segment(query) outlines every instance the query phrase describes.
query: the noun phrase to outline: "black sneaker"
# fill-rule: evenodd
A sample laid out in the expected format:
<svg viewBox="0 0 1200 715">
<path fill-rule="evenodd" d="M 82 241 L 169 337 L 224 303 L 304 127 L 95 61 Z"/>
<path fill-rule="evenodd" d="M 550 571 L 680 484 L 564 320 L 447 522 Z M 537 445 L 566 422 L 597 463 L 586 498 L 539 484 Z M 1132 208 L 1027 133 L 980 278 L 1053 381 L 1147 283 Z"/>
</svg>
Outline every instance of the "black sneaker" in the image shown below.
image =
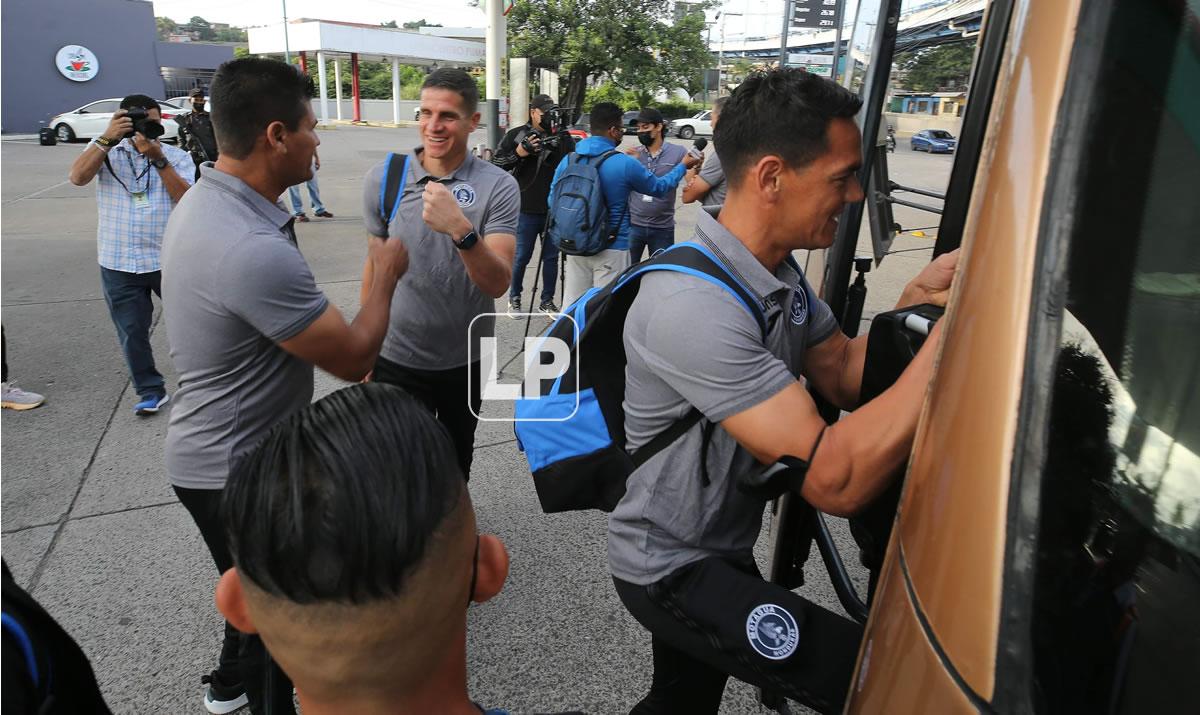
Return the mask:
<svg viewBox="0 0 1200 715">
<path fill-rule="evenodd" d="M 225 684 L 220 678 L 216 670 L 208 676 L 202 676 L 201 681 L 208 686 L 204 699 L 204 705 L 207 711 L 216 715 L 223 715 L 234 711 L 248 704 L 248 699 L 244 688 L 241 683 L 230 685 Z"/>
<path fill-rule="evenodd" d="M 559 309 L 552 300 L 548 299 L 547 300 L 543 300 L 539 306 L 539 311 L 548 314 L 555 315 L 559 313 Z"/>
<path fill-rule="evenodd" d="M 508 312 L 511 317 L 516 318 L 518 314 L 522 312 L 522 307 L 521 300 L 519 296 L 510 297 L 508 303 Z"/>
</svg>

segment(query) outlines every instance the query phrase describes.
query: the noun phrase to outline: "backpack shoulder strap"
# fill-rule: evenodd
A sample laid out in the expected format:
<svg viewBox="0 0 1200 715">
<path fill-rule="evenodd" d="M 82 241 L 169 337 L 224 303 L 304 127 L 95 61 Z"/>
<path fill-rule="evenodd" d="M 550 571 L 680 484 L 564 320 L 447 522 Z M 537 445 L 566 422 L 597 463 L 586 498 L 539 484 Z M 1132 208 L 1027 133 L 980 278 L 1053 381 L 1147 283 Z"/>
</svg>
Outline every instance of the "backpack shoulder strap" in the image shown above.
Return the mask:
<svg viewBox="0 0 1200 715">
<path fill-rule="evenodd" d="M 720 286 L 732 294 L 755 320 L 765 341 L 769 330 L 760 299 L 725 267 L 720 260 L 705 247 L 697 243 L 688 242 L 674 245 L 653 258 L 635 266 L 621 278 L 616 288 L 628 281 L 647 272 L 667 270 L 693 275 Z"/>
<path fill-rule="evenodd" d="M 389 153 L 380 184 L 380 214 L 385 226 L 390 225 L 397 213 L 400 203 L 400 196 L 407 179 L 408 167 L 408 155 L 403 153 Z"/>
</svg>

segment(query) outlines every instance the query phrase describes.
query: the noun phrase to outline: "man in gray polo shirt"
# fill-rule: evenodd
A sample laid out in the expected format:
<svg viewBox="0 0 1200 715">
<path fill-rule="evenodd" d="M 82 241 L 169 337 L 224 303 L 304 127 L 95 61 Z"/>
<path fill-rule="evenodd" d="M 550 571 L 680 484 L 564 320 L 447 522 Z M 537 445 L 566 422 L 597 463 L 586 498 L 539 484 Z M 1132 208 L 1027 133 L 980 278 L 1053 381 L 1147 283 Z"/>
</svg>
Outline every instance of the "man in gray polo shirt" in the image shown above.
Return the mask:
<svg viewBox="0 0 1200 715">
<path fill-rule="evenodd" d="M 635 451 L 695 407 L 705 419 L 629 476 L 626 494 L 609 518 L 609 560 L 617 592 L 632 615 L 652 633 L 654 674 L 650 693 L 634 708 L 637 713 L 717 713 L 728 675 L 786 695 L 822 712 L 841 712 L 856 656 L 862 628 L 759 576 L 752 553 L 768 498 L 764 490 L 749 491 L 761 469 L 791 455 L 806 464 L 785 485 L 823 512 L 852 514 L 883 491 L 910 448 L 937 341 L 938 329 L 892 389 L 827 429 L 801 377 L 843 410 L 857 407 L 866 339 L 848 340 L 802 274 L 785 262 L 793 250 L 829 247 L 843 206 L 864 196 L 855 176 L 861 160 L 860 136 L 853 118 L 862 102 L 843 88 L 801 70 L 788 69 L 751 77 L 736 90 L 726 106 L 717 136 L 731 187 L 719 220 L 700 214 L 694 241 L 706 248 L 758 298 L 769 328 L 765 341 L 754 318 L 725 289 L 683 273 L 655 272 L 644 277 L 625 322 L 626 386 L 624 409 L 628 448 Z M 958 256 L 952 253 L 935 261 L 906 288 L 900 304 L 944 303 Z"/>
<path fill-rule="evenodd" d="M 714 142 L 711 151 L 698 171 L 690 171 L 686 177 L 682 200 L 686 204 L 699 200 L 704 207 L 723 205 L 727 190 L 727 186 L 719 155 Z M 713 102 L 711 124 L 715 134 L 721 112 L 728 97 L 721 97 Z"/>
<path fill-rule="evenodd" d="M 508 293 L 520 205 L 519 186 L 508 172 L 468 154 L 469 136 L 479 124 L 477 85 L 471 76 L 461 69 L 445 68 L 432 72 L 422 85 L 420 116 L 421 146 L 409 154 L 398 209 L 384 218 L 380 192 L 386 161 L 371 169 L 364 183 L 364 222 L 370 236 L 399 239 L 408 247 L 412 267 L 395 289 L 387 337 L 374 368 L 372 379 L 401 386 L 427 405 L 451 434 L 464 478 L 469 477 L 480 396 L 480 339 L 494 336 L 494 317 L 480 315 L 495 312 L 494 299 Z M 370 262 L 364 268 L 362 287 L 364 295 L 374 287 Z"/>
<path fill-rule="evenodd" d="M 632 263 L 640 262 L 645 251 L 650 256 L 673 245 L 675 240 L 675 216 L 676 188 L 658 197 L 631 190 L 628 202 L 631 228 L 629 242 L 630 259 Z M 664 133 L 665 121 L 663 115 L 656 108 L 648 107 L 640 110 L 637 120 L 639 146 L 634 148 L 631 153 L 647 171 L 658 177 L 664 176 L 681 163 L 688 152 L 684 147 L 666 142 Z"/>
<path fill-rule="evenodd" d="M 384 337 L 392 289 L 407 265 L 407 255 L 401 243 L 374 239 L 368 250 L 377 284 L 350 326 L 320 290 L 297 245 L 291 215 L 275 200 L 286 188 L 310 178 L 312 155 L 318 143 L 311 103 L 312 81 L 283 62 L 249 57 L 226 63 L 217 71 L 211 90 L 220 156 L 216 164 L 202 165 L 202 178 L 173 212 L 163 240 L 164 305 L 171 354 L 181 378 L 168 428 L 165 449 L 167 473 L 176 494 L 196 522 L 220 573 L 234 565 L 218 515 L 222 492 L 235 461 L 257 443 L 274 424 L 311 402 L 314 364 L 343 379 L 356 381 L 368 373 Z M 266 653 L 257 637 L 239 635 L 228 623 L 218 668 L 206 677 L 205 707 L 212 713 L 229 712 L 249 700 L 252 709 L 283 713 L 292 711 L 291 687 L 278 669 L 266 689 Z"/>
</svg>

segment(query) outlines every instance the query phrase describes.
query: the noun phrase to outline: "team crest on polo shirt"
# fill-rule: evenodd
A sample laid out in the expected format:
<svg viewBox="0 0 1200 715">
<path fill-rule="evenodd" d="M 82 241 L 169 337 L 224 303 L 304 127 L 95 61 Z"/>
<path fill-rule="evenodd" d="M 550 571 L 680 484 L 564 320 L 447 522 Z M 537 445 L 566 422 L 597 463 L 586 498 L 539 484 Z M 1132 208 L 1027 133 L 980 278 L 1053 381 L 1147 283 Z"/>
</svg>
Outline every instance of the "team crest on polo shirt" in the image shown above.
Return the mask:
<svg viewBox="0 0 1200 715">
<path fill-rule="evenodd" d="M 451 192 L 454 197 L 461 208 L 467 208 L 473 205 L 476 199 L 476 192 L 471 186 L 465 183 L 460 183 L 452 187 Z"/>
<path fill-rule="evenodd" d="M 790 315 L 792 323 L 796 325 L 802 325 L 806 321 L 808 312 L 808 303 L 807 292 L 802 285 L 795 288 L 791 306 Z"/>
<path fill-rule="evenodd" d="M 755 608 L 750 614 L 746 622 L 746 634 L 751 646 L 757 653 L 770 660 L 783 660 L 793 654 L 797 648 L 799 631 L 795 618 L 785 609 L 775 604 L 764 604 Z"/>
</svg>

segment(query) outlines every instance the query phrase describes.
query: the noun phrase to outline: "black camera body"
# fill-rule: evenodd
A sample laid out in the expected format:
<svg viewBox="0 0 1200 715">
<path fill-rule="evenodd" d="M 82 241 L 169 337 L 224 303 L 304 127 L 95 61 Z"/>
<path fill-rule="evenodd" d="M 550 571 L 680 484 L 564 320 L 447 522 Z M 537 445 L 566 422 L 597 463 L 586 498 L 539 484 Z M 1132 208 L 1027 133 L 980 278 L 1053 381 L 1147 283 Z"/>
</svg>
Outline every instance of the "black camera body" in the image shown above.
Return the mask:
<svg viewBox="0 0 1200 715">
<path fill-rule="evenodd" d="M 148 114 L 148 110 L 142 107 L 132 107 L 127 110 L 127 116 L 133 121 L 133 129 L 129 132 L 125 134 L 125 138 L 132 138 L 135 133 L 140 133 L 148 140 L 156 140 L 164 134 L 165 130 L 160 122 L 149 118 Z"/>
<path fill-rule="evenodd" d="M 531 129 L 521 137 L 518 143 L 530 154 L 536 154 L 540 151 L 549 151 L 557 148 L 561 142 L 561 135 L 566 133 L 570 125 L 569 114 L 565 109 L 556 106 L 544 111 L 541 118 L 541 129 Z M 534 138 L 540 139 L 539 148 L 534 148 L 529 141 Z"/>
</svg>

